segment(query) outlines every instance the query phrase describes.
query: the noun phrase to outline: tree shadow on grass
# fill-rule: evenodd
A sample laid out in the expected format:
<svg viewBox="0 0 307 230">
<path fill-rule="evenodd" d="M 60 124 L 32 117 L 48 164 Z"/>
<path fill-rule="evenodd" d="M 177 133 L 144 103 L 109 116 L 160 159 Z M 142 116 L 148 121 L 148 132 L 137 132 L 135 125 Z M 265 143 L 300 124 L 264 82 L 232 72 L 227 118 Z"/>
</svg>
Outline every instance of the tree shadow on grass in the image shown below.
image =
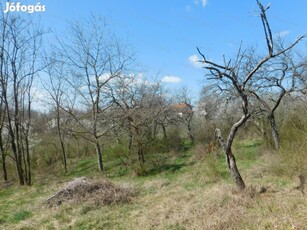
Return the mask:
<svg viewBox="0 0 307 230">
<path fill-rule="evenodd" d="M 257 147 L 261 145 L 261 142 L 257 141 L 256 142 L 246 143 L 242 143 L 240 147 L 249 148 L 253 148 Z"/>
<path fill-rule="evenodd" d="M 182 168 L 188 165 L 185 163 L 178 163 L 176 164 L 169 164 L 159 165 L 146 171 L 146 176 L 150 176 L 155 175 L 162 173 L 174 173 L 178 171 Z"/>
</svg>

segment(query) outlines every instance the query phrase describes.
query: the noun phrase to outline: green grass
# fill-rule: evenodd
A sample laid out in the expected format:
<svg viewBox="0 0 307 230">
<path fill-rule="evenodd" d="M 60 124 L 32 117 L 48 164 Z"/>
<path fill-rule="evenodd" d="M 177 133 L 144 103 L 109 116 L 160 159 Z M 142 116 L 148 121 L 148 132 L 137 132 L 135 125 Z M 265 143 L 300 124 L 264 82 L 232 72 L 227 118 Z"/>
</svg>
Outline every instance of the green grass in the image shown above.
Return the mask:
<svg viewBox="0 0 307 230">
<path fill-rule="evenodd" d="M 144 176 L 136 176 L 131 169 L 123 171 L 123 167 L 118 159 L 108 158 L 105 164 L 108 173 L 116 183 L 128 184 L 137 190 L 138 194 L 131 203 L 118 205 L 104 206 L 95 206 L 84 203 L 72 205 L 67 203 L 58 207 L 48 208 L 42 202 L 60 188 L 68 179 L 81 176 L 92 176 L 100 178 L 101 174 L 97 171 L 96 158 L 87 158 L 73 162 L 74 166 L 68 175 L 60 175 L 56 177 L 46 177 L 46 181 L 42 181 L 30 187 L 21 187 L 17 185 L 4 189 L 0 188 L 0 228 L 7 229 L 162 229 L 281 229 L 291 229 L 297 225 L 299 230 L 306 226 L 307 205 L 306 198 L 297 190 L 293 189 L 298 182 L 288 177 L 278 176 L 269 172 L 269 164 L 260 142 L 255 140 L 235 142 L 233 151 L 236 157 L 239 169 L 248 187 L 243 193 L 237 191 L 229 175 L 224 156 L 204 155 L 201 159 L 195 158 L 196 151 L 193 147 L 180 152 L 150 154 L 146 156 L 145 172 Z M 259 193 L 261 186 L 267 187 L 267 192 Z"/>
<path fill-rule="evenodd" d="M 12 217 L 12 221 L 13 223 L 17 223 L 30 217 L 31 217 L 32 213 L 26 210 L 22 210 L 15 212 Z"/>
<path fill-rule="evenodd" d="M 91 157 L 93 158 L 87 158 L 78 160 L 75 166 L 68 172 L 67 176 L 70 177 L 89 176 L 94 174 L 97 169 L 98 165 L 97 161 L 95 157 Z"/>
<path fill-rule="evenodd" d="M 255 164 L 260 160 L 259 156 L 261 155 L 260 151 L 262 146 L 260 141 L 256 140 L 253 141 L 249 140 L 244 140 L 246 141 L 235 142 L 233 147 L 236 158 L 241 169 L 246 169 L 250 168 L 253 164 Z"/>
</svg>

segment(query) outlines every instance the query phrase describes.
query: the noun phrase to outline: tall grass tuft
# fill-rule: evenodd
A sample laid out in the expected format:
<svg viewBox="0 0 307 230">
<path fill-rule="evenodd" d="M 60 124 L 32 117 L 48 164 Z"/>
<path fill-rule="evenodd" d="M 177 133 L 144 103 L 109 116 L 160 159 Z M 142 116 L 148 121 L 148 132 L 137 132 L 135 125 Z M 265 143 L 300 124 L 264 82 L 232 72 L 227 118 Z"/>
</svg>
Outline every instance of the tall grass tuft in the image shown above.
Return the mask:
<svg viewBox="0 0 307 230">
<path fill-rule="evenodd" d="M 280 128 L 281 147 L 277 154 L 270 157 L 270 164 L 268 170 L 275 175 L 279 176 L 283 176 L 290 177 L 304 175 L 306 178 L 307 174 L 307 159 L 306 155 L 307 149 L 307 117 L 301 114 L 307 114 L 305 113 L 300 113 L 297 111 L 293 113 L 286 118 Z"/>
</svg>

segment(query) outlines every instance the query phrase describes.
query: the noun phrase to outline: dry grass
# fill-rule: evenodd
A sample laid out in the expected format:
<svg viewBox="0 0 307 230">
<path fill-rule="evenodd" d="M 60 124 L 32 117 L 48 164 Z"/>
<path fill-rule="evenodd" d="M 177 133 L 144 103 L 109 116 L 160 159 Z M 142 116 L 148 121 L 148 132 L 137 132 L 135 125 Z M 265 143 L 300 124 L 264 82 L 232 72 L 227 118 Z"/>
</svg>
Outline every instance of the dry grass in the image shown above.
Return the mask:
<svg viewBox="0 0 307 230">
<path fill-rule="evenodd" d="M 239 167 L 248 187 L 244 192 L 238 192 L 232 183 L 223 174 L 223 159 L 216 159 L 212 156 L 206 156 L 193 164 L 187 164 L 182 168 L 176 171 L 166 171 L 162 173 L 140 178 L 132 177 L 117 178 L 116 184 L 103 180 L 95 180 L 81 179 L 65 184 L 56 183 L 44 186 L 36 199 L 30 199 L 31 195 L 39 193 L 33 188 L 25 192 L 21 190 L 12 195 L 7 195 L 7 199 L 22 200 L 24 196 L 30 198 L 20 205 L 24 210 L 31 212 L 31 217 L 17 223 L 7 222 L 2 226 L 7 229 L 132 229 L 136 230 L 157 229 L 246 229 L 306 229 L 307 223 L 307 197 L 297 188 L 301 183 L 298 177 L 291 173 L 278 175 L 270 167 L 276 165 L 274 158 L 280 156 L 264 153 L 261 157 L 257 156 L 257 162 L 250 166 L 250 159 L 237 157 Z M 46 192 L 51 193 L 51 191 L 58 191 L 52 199 L 53 208 L 46 207 L 41 205 L 41 199 L 46 200 Z M 134 199 L 135 193 L 126 186 L 120 185 L 129 182 L 130 186 L 140 191 Z M 63 204 L 59 206 L 55 204 L 60 200 Z M 249 147 L 245 151 L 258 146 Z M 133 203 L 129 201 L 133 198 Z"/>
<path fill-rule="evenodd" d="M 142 194 L 132 204 L 128 204 L 124 206 L 104 206 L 93 208 L 91 206 L 82 204 L 68 204 L 51 209 L 49 208 L 43 209 L 32 219 L 14 226 L 14 229 L 104 229 L 133 229 L 137 230 L 152 229 L 251 229 L 304 229 L 307 224 L 307 199 L 297 190 L 290 189 L 292 185 L 282 190 L 278 187 L 270 187 L 265 193 L 259 193 L 261 187 L 255 183 L 254 188 L 250 187 L 242 193 L 235 190 L 232 185 L 223 183 L 214 185 L 209 188 L 201 188 L 190 190 L 186 190 L 177 182 L 171 184 L 167 184 L 162 181 L 157 180 L 153 182 L 144 183 L 144 189 L 150 189 L 155 188 L 154 192 Z"/>
<path fill-rule="evenodd" d="M 263 193 L 260 193 L 260 185 L 256 188 L 250 187 L 244 192 L 238 192 L 230 185 L 225 184 L 223 185 L 216 185 L 208 189 L 200 189 L 188 191 L 179 186 L 146 197 L 139 201 L 144 208 L 133 211 L 128 217 L 129 229 L 295 229 L 293 228 L 302 229 L 307 225 L 307 208 L 306 197 L 300 195 L 299 191 L 291 190 L 277 191 L 273 188 Z"/>
</svg>

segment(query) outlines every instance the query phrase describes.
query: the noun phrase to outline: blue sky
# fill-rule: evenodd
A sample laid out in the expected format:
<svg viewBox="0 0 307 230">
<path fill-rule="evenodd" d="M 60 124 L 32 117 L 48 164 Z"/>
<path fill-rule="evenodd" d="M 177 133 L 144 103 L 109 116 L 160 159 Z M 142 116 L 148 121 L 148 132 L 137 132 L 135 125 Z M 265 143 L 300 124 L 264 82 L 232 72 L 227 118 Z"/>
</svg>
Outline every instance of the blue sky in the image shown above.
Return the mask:
<svg viewBox="0 0 307 230">
<path fill-rule="evenodd" d="M 260 47 L 264 44 L 264 40 L 261 22 L 259 17 L 257 5 L 255 0 L 157 0 L 87 0 L 58 0 L 24 1 L 20 0 L 21 3 L 32 4 L 40 3 L 46 6 L 46 11 L 38 13 L 45 28 L 51 28 L 64 36 L 65 32 L 66 21 L 87 17 L 93 13 L 107 18 L 111 29 L 119 36 L 126 39 L 136 53 L 137 60 L 146 77 L 157 77 L 165 82 L 169 88 L 187 86 L 195 97 L 198 95 L 203 78 L 204 71 L 192 61 L 197 60 L 196 46 L 200 47 L 209 59 L 216 61 L 221 60 L 223 54 L 230 57 L 236 53 L 241 41 L 243 41 L 244 46 L 256 45 Z M 262 0 L 263 5 L 270 3 L 271 7 L 268 12 L 268 16 L 273 34 L 280 34 L 287 41 L 293 41 L 297 36 L 307 32 L 307 0 L 270 0 Z M 301 45 L 302 49 L 306 52 L 307 44 L 305 40 Z"/>
</svg>

